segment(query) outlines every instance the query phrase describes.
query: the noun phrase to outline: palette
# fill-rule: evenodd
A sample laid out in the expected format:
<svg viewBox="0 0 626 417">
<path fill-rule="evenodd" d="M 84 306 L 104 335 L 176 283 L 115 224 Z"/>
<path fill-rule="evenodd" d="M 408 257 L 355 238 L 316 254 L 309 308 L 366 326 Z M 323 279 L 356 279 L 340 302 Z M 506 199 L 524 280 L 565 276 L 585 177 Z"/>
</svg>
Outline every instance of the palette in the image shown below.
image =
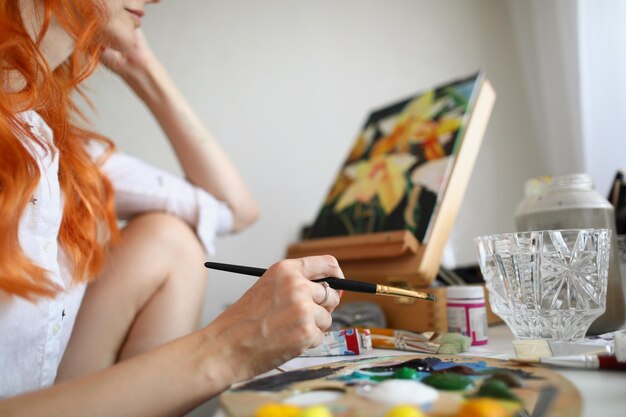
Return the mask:
<svg viewBox="0 0 626 417">
<path fill-rule="evenodd" d="M 413 369 L 414 378 L 419 380 L 432 375 L 455 375 L 461 379 L 469 377 L 473 384 L 464 390 L 446 390 L 438 389 L 439 397 L 433 404 L 423 410 L 428 417 L 448 417 L 455 416 L 466 397 L 479 389 L 487 379 L 497 375 L 521 382 L 524 387 L 510 388 L 510 392 L 520 399 L 527 414 L 532 414 L 542 388 L 555 385 L 559 392 L 551 409 L 549 417 L 579 417 L 581 412 L 581 397 L 574 385 L 565 378 L 550 369 L 516 365 L 508 361 L 475 357 L 420 355 L 407 356 L 383 357 L 351 360 L 282 373 L 239 384 L 224 392 L 220 397 L 223 408 L 232 417 L 253 417 L 257 409 L 266 403 L 279 403 L 305 397 L 320 399 L 330 409 L 335 417 L 351 416 L 370 417 L 383 416 L 390 406 L 367 398 L 362 395 L 366 390 L 377 386 L 379 380 L 389 378 L 393 381 L 401 370 Z"/>
</svg>

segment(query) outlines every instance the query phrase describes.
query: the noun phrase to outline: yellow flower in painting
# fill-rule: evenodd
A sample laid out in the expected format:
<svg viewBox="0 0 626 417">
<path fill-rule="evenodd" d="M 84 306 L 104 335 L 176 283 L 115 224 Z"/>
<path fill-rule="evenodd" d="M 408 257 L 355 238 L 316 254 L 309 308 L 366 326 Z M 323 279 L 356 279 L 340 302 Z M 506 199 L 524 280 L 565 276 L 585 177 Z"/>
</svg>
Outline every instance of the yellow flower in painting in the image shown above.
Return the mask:
<svg viewBox="0 0 626 417">
<path fill-rule="evenodd" d="M 389 134 L 378 141 L 372 151 L 372 155 L 378 155 L 395 152 L 403 153 L 410 152 L 410 144 L 420 144 L 424 150 L 425 158 L 431 160 L 439 158 L 445 155 L 442 144 L 450 139 L 452 134 L 460 128 L 462 121 L 462 116 L 453 112 L 443 116 L 437 120 L 431 119 L 447 105 L 449 99 L 445 97 L 435 100 L 432 90 L 409 103 L 398 117 L 397 123 Z"/>
<path fill-rule="evenodd" d="M 334 208 L 337 214 L 355 202 L 368 203 L 377 195 L 386 214 L 391 213 L 403 198 L 406 187 L 406 181 L 405 172 L 416 162 L 416 157 L 408 154 L 395 154 L 391 155 L 379 155 L 367 161 L 361 161 L 345 167 L 344 173 L 354 181 L 339 198 Z"/>
<path fill-rule="evenodd" d="M 372 149 L 371 156 L 375 156 L 397 152 L 402 153 L 408 152 L 408 148 L 411 125 L 410 120 L 400 120 L 395 126 L 390 134 L 378 140 Z"/>
<path fill-rule="evenodd" d="M 325 205 L 332 203 L 339 195 L 343 193 L 350 184 L 354 181 L 346 175 L 345 171 L 342 171 L 337 178 L 330 192 L 325 201 Z"/>
</svg>

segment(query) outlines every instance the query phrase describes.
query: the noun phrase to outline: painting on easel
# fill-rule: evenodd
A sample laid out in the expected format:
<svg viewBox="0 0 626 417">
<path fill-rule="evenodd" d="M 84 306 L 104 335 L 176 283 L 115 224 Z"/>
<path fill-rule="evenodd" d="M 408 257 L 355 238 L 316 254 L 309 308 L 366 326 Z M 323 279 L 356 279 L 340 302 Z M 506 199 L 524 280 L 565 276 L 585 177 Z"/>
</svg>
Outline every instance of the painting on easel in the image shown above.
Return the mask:
<svg viewBox="0 0 626 417">
<path fill-rule="evenodd" d="M 371 113 L 359 134 L 329 193 L 307 238 L 351 235 L 404 229 L 410 230 L 420 243 L 426 243 L 432 230 L 432 222 L 438 210 L 452 170 L 483 79 L 482 73 L 433 88 Z"/>
</svg>

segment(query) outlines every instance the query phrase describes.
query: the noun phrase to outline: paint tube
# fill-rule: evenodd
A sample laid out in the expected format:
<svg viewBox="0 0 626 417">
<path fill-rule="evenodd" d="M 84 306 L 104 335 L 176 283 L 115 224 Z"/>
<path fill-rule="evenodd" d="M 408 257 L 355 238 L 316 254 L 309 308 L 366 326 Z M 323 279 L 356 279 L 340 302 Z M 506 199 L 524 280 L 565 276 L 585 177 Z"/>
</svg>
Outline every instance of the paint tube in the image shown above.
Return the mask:
<svg viewBox="0 0 626 417">
<path fill-rule="evenodd" d="M 437 342 L 441 334 L 431 332 L 421 333 L 417 333 L 403 330 L 387 328 L 372 328 L 368 329 L 358 328 L 358 330 L 362 332 L 366 330 L 371 333 L 371 341 L 373 348 L 384 349 L 391 349 L 427 353 L 436 353 L 439 346 Z"/>
<path fill-rule="evenodd" d="M 344 329 L 342 330 L 325 332 L 323 340 L 319 346 L 305 350 L 301 356 L 334 356 L 355 355 L 359 355 L 363 349 L 360 342 L 359 331 L 356 329 Z"/>
<path fill-rule="evenodd" d="M 319 346 L 305 350 L 301 356 L 306 357 L 315 357 L 357 355 L 372 349 L 388 349 L 424 353 L 439 353 L 456 354 L 466 351 L 469 346 L 469 338 L 460 334 L 429 332 L 417 333 L 404 330 L 385 328 L 363 328 L 359 327 L 325 332 L 323 340 Z M 444 353 L 441 348 L 446 348 Z"/>
</svg>

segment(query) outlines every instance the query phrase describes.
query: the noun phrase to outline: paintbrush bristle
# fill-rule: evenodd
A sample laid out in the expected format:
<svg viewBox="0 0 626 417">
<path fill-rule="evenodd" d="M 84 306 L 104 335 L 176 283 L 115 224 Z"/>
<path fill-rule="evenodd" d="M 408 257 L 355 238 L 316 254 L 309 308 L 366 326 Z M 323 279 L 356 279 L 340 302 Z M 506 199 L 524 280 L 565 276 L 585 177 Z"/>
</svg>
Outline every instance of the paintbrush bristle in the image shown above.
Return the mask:
<svg viewBox="0 0 626 417">
<path fill-rule="evenodd" d="M 434 295 L 409 289 L 395 287 L 385 286 L 387 285 L 376 284 L 376 294 L 379 295 L 391 296 L 402 297 L 414 298 L 422 300 L 427 300 L 434 301 L 435 299 Z"/>
<path fill-rule="evenodd" d="M 430 301 L 436 301 L 437 298 L 436 297 L 434 294 L 427 294 L 427 298 L 426 299 Z"/>
</svg>

